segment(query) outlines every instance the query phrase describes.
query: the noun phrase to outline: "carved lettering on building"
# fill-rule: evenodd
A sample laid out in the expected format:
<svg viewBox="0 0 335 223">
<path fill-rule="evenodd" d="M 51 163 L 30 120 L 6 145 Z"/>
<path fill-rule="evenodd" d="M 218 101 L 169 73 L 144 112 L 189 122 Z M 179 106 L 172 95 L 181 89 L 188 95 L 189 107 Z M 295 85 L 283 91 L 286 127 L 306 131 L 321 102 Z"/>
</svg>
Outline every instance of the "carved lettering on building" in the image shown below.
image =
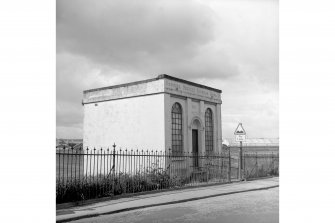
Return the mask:
<svg viewBox="0 0 335 223">
<path fill-rule="evenodd" d="M 177 83 L 179 82 L 169 80 L 165 80 L 165 90 L 170 93 L 174 93 L 175 94 L 199 99 L 203 100 L 207 100 L 219 103 L 221 102 L 220 95 L 219 93 L 213 91 L 190 85 L 182 83 Z"/>
</svg>

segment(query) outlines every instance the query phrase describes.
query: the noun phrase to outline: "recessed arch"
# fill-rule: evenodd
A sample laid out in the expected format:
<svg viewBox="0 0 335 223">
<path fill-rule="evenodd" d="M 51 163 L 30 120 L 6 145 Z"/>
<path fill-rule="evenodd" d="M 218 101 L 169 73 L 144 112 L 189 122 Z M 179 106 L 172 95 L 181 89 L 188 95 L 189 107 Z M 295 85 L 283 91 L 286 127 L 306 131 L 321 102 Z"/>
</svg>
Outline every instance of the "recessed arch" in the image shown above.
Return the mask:
<svg viewBox="0 0 335 223">
<path fill-rule="evenodd" d="M 191 120 L 190 122 L 189 129 L 196 128 L 202 131 L 204 130 L 204 126 L 202 121 L 200 117 L 198 116 L 194 116 Z"/>
</svg>

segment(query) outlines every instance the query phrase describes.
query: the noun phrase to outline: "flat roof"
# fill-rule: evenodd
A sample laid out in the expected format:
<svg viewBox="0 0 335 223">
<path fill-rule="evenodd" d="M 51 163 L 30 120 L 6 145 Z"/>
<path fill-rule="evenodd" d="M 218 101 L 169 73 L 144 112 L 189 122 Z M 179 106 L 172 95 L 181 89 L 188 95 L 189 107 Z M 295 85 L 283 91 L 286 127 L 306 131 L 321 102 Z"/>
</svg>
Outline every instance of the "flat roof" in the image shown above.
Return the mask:
<svg viewBox="0 0 335 223">
<path fill-rule="evenodd" d="M 222 91 L 218 89 L 210 87 L 192 82 L 182 79 L 178 78 L 165 74 L 160 74 L 155 78 L 139 81 L 122 84 L 105 87 L 92 89 L 86 90 L 83 92 L 86 93 L 96 91 L 104 90 L 109 89 L 117 88 L 121 87 L 125 87 L 133 85 L 141 84 L 142 83 L 146 83 L 154 81 L 161 79 L 167 79 L 184 83 L 201 88 L 202 88 L 220 93 L 222 93 Z"/>
</svg>

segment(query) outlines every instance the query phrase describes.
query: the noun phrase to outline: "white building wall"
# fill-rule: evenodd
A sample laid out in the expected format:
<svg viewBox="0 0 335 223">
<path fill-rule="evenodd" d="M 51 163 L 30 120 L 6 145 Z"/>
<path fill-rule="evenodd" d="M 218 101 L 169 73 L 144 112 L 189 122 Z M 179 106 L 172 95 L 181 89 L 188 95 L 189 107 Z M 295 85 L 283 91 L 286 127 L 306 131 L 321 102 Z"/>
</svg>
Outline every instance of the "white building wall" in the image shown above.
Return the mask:
<svg viewBox="0 0 335 223">
<path fill-rule="evenodd" d="M 114 142 L 118 148 L 127 149 L 153 150 L 164 151 L 165 146 L 164 99 L 164 94 L 157 94 L 153 95 L 116 100 L 95 103 L 85 104 L 84 107 L 84 130 L 83 143 L 85 150 L 88 146 L 89 150 L 95 148 L 111 149 Z"/>
</svg>

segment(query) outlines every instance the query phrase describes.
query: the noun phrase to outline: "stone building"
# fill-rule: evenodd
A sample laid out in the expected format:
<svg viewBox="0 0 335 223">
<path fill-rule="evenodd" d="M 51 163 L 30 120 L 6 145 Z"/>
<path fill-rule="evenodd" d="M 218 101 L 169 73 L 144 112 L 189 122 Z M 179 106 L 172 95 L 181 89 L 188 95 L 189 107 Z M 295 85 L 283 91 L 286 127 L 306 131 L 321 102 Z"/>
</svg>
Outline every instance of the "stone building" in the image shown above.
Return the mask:
<svg viewBox="0 0 335 223">
<path fill-rule="evenodd" d="M 84 91 L 83 101 L 84 113 L 84 124 L 83 147 L 91 149 L 96 148 L 111 149 L 114 142 L 118 148 L 126 149 L 152 150 L 164 152 L 172 152 L 172 154 L 191 153 L 220 152 L 222 143 L 221 128 L 221 90 L 206 86 L 163 74 L 152 79 Z"/>
<path fill-rule="evenodd" d="M 221 90 L 184 80 L 163 74 L 155 78 L 141 81 L 84 91 L 83 103 L 84 111 L 84 130 L 83 143 L 85 148 L 111 148 L 114 142 L 120 147 L 125 148 L 165 151 L 171 148 L 173 152 L 199 152 L 212 151 L 219 152 L 222 144 L 221 127 Z"/>
</svg>

